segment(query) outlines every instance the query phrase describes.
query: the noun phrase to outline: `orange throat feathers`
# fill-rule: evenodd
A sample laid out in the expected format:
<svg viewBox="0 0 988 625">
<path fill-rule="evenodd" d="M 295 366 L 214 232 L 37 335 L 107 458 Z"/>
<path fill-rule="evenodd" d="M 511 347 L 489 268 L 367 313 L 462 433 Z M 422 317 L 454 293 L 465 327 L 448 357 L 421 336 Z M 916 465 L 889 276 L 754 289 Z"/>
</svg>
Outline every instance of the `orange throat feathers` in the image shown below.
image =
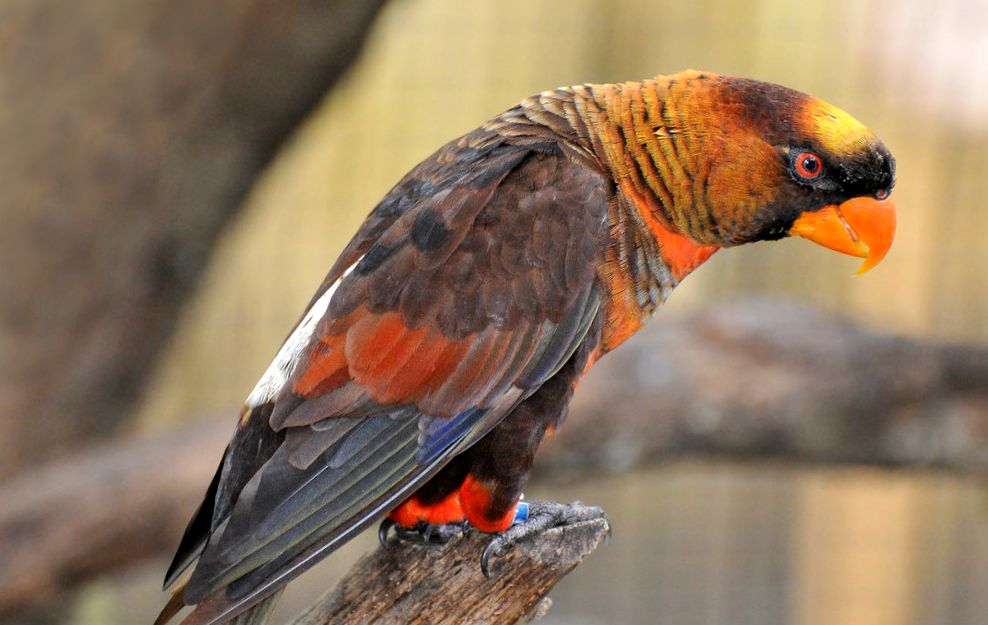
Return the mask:
<svg viewBox="0 0 988 625">
<path fill-rule="evenodd" d="M 655 307 L 643 309 L 638 300 L 637 291 L 641 288 L 623 266 L 617 254 L 610 251 L 605 266 L 605 278 L 611 293 L 611 299 L 608 309 L 608 318 L 604 333 L 604 351 L 610 351 L 632 336 L 644 325 L 644 321 L 654 312 Z M 652 215 L 643 216 L 649 232 L 657 244 L 659 254 L 674 282 L 667 285 L 670 289 L 674 287 L 718 250 L 719 246 L 697 243 L 688 237 L 671 230 L 661 223 Z M 632 210 L 648 210 L 647 206 L 640 205 Z"/>
<path fill-rule="evenodd" d="M 651 229 L 659 244 L 662 256 L 677 282 L 682 280 L 697 267 L 711 257 L 719 248 L 715 245 L 707 245 L 698 243 L 682 235 L 669 230 L 658 224 Z"/>
</svg>

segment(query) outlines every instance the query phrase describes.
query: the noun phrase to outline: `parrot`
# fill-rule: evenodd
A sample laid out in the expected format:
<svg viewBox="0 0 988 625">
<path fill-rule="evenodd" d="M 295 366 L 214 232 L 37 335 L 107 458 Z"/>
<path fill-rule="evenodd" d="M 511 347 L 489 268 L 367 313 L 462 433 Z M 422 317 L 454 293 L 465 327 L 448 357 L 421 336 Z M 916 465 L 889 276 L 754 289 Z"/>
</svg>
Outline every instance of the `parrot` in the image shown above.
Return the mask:
<svg viewBox="0 0 988 625">
<path fill-rule="evenodd" d="M 540 443 L 562 423 L 578 382 L 599 359 L 635 334 L 691 272 L 722 248 L 795 236 L 864 260 L 857 272 L 870 270 L 887 254 L 894 236 L 897 210 L 889 197 L 895 182 L 895 159 L 877 135 L 843 110 L 799 91 L 759 80 L 688 70 L 639 81 L 558 88 L 533 95 L 442 147 L 406 174 L 372 211 L 342 252 L 247 399 L 214 477 L 183 535 L 164 583 L 173 592 L 155 624 L 168 623 L 186 606 L 194 606 L 181 625 L 255 624 L 288 582 L 381 518 L 381 537 L 392 527 L 402 538 L 434 543 L 466 529 L 493 535 L 481 562 L 486 575 L 489 553 L 501 554 L 534 528 L 565 522 L 580 510 L 550 502 L 523 502 L 522 495 Z"/>
</svg>

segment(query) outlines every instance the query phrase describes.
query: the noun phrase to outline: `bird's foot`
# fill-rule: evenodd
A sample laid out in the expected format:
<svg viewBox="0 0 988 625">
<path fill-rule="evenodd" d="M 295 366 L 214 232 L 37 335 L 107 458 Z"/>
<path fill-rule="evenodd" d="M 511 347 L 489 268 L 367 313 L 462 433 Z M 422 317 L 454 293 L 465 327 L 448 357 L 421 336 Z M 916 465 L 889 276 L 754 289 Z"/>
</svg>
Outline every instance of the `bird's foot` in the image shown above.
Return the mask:
<svg viewBox="0 0 988 625">
<path fill-rule="evenodd" d="M 514 545 L 554 527 L 602 518 L 606 520 L 606 514 L 602 508 L 594 506 L 588 506 L 578 502 L 567 504 L 547 501 L 545 502 L 531 502 L 527 504 L 527 518 L 521 518 L 516 513 L 516 524 L 495 536 L 484 550 L 481 557 L 481 569 L 486 578 L 491 578 L 490 559 L 504 556 Z"/>
<path fill-rule="evenodd" d="M 467 522 L 438 525 L 421 522 L 410 528 L 402 527 L 389 518 L 385 518 L 381 523 L 378 530 L 379 541 L 384 548 L 389 548 L 389 534 L 393 527 L 398 539 L 404 541 L 422 545 L 439 546 L 447 544 L 451 539 L 464 533 L 470 528 Z"/>
</svg>

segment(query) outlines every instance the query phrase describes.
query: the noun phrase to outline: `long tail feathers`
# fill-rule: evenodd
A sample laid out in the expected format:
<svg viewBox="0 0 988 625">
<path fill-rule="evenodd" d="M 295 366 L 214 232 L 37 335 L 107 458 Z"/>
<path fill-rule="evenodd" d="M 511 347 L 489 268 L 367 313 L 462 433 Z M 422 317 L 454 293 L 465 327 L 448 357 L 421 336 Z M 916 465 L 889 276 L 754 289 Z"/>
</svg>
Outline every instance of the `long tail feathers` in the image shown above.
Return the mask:
<svg viewBox="0 0 988 625">
<path fill-rule="evenodd" d="M 284 589 L 280 589 L 229 621 L 227 625 L 265 625 L 277 602 L 281 597 Z M 182 597 L 185 586 L 184 582 L 174 589 L 170 598 L 157 617 L 153 625 L 165 625 L 175 617 L 186 605 Z M 195 609 L 180 625 L 194 624 L 198 622 Z"/>
<path fill-rule="evenodd" d="M 182 599 L 182 595 L 185 588 L 184 582 L 174 589 L 168 601 L 162 609 L 155 621 L 153 625 L 164 625 L 170 621 L 175 615 L 183 609 L 186 605 Z"/>
<path fill-rule="evenodd" d="M 281 597 L 284 589 L 283 588 L 253 606 L 230 622 L 230 625 L 265 625 L 266 622 L 277 602 Z"/>
</svg>

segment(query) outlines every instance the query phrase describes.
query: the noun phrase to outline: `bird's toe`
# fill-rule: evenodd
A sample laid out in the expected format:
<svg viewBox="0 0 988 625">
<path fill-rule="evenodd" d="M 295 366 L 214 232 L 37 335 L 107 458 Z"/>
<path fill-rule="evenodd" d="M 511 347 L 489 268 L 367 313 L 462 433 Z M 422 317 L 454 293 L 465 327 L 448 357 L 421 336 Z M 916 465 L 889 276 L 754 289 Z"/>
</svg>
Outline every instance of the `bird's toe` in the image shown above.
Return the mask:
<svg viewBox="0 0 988 625">
<path fill-rule="evenodd" d="M 494 536 L 481 555 L 481 569 L 486 578 L 491 578 L 491 559 L 503 556 L 514 546 L 549 529 L 595 519 L 606 518 L 606 514 L 602 508 L 595 506 L 588 506 L 578 502 L 567 504 L 549 501 L 527 503 L 527 518 L 520 519 L 508 529 Z"/>
<path fill-rule="evenodd" d="M 379 541 L 386 550 L 394 543 L 390 540 L 391 530 L 394 529 L 394 534 L 398 540 L 415 544 L 433 546 L 441 546 L 446 544 L 452 539 L 465 533 L 469 528 L 466 522 L 437 525 L 421 522 L 410 528 L 404 528 L 389 518 L 385 518 L 381 523 L 378 530 Z"/>
</svg>

